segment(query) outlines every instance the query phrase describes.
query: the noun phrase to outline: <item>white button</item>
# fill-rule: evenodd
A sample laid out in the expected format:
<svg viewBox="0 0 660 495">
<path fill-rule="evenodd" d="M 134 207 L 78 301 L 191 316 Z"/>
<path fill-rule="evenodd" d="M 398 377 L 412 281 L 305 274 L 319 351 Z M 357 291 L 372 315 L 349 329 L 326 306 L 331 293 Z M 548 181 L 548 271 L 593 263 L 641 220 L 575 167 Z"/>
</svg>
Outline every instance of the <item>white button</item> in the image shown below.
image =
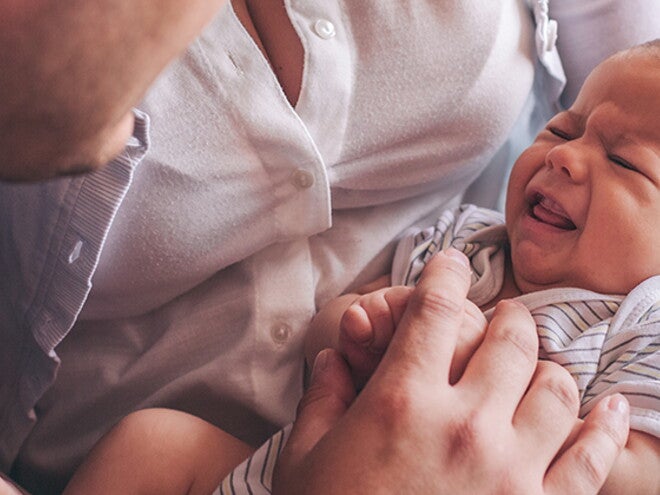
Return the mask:
<svg viewBox="0 0 660 495">
<path fill-rule="evenodd" d="M 335 36 L 336 32 L 335 27 L 333 23 L 324 19 L 320 19 L 315 22 L 314 27 L 315 32 L 320 38 L 325 39 L 329 39 Z"/>
<path fill-rule="evenodd" d="M 291 180 L 295 187 L 299 189 L 307 189 L 311 187 L 314 183 L 314 176 L 309 172 L 303 169 L 299 169 L 294 171 L 291 177 Z"/>
<path fill-rule="evenodd" d="M 271 337 L 275 343 L 282 344 L 286 342 L 289 338 L 291 334 L 291 328 L 286 324 L 282 323 L 278 323 L 271 328 Z"/>
<path fill-rule="evenodd" d="M 83 244 L 82 240 L 78 240 L 70 253 L 68 259 L 69 264 L 74 263 L 80 256 L 82 250 Z"/>
</svg>

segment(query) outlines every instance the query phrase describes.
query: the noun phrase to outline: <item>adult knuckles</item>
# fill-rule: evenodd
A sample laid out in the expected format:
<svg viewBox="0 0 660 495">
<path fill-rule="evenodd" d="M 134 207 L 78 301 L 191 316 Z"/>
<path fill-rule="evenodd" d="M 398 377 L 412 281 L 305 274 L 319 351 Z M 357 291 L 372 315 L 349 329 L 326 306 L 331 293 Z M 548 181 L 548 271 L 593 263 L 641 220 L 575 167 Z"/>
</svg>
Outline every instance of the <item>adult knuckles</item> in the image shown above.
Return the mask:
<svg viewBox="0 0 660 495">
<path fill-rule="evenodd" d="M 463 466 L 472 466 L 472 473 L 471 480 L 475 485 L 475 493 L 487 493 L 493 495 L 534 495 L 540 492 L 540 482 L 533 479 L 528 470 L 520 470 L 520 465 L 512 455 L 511 444 L 507 442 L 506 437 L 497 434 L 498 425 L 493 424 L 492 417 L 485 411 L 478 409 L 469 414 L 458 417 L 450 423 L 448 439 L 449 458 L 459 471 Z"/>
<path fill-rule="evenodd" d="M 370 404 L 368 410 L 374 414 L 374 420 L 381 424 L 385 432 L 401 429 L 408 429 L 411 423 L 419 419 L 421 424 L 420 411 L 415 410 L 420 403 L 418 396 L 416 401 L 414 394 L 415 386 L 401 385 L 397 386 L 388 387 L 369 397 Z"/>
<path fill-rule="evenodd" d="M 562 404 L 571 415 L 577 414 L 579 407 L 579 394 L 575 382 L 569 373 L 562 367 L 555 363 L 544 361 L 540 361 L 537 366 L 537 383 L 551 393 L 557 400 L 561 404 Z"/>
<path fill-rule="evenodd" d="M 628 429 L 622 428 L 620 422 L 601 421 L 596 422 L 592 422 L 589 427 L 593 429 L 593 431 L 603 439 L 615 446 L 622 447 L 625 445 L 628 438 Z"/>
<path fill-rule="evenodd" d="M 448 423 L 447 432 L 452 458 L 459 462 L 463 460 L 472 463 L 478 462 L 482 469 L 498 479 L 503 479 L 515 473 L 511 471 L 512 466 L 509 448 L 511 444 L 507 442 L 510 428 L 501 424 L 499 419 L 495 419 L 491 411 L 478 404 L 471 409 L 459 408 Z"/>
<path fill-rule="evenodd" d="M 509 321 L 504 322 L 500 319 L 493 322 L 488 330 L 492 337 L 498 340 L 507 347 L 514 350 L 526 361 L 531 364 L 536 364 L 538 357 L 538 339 L 535 332 L 525 330 L 522 326 L 528 323 L 522 320 L 513 322 Z"/>
<path fill-rule="evenodd" d="M 576 444 L 573 448 L 573 471 L 574 475 L 570 477 L 575 481 L 576 486 L 581 486 L 585 488 L 584 492 L 589 492 L 602 485 L 608 474 L 611 466 L 601 451 L 589 447 L 581 444 Z"/>
<path fill-rule="evenodd" d="M 410 302 L 411 311 L 416 314 L 425 319 L 435 319 L 448 318 L 452 320 L 457 320 L 463 316 L 465 298 L 456 299 L 451 292 L 447 288 L 443 288 L 424 286 L 418 286 L 418 289 L 414 292 Z"/>
</svg>

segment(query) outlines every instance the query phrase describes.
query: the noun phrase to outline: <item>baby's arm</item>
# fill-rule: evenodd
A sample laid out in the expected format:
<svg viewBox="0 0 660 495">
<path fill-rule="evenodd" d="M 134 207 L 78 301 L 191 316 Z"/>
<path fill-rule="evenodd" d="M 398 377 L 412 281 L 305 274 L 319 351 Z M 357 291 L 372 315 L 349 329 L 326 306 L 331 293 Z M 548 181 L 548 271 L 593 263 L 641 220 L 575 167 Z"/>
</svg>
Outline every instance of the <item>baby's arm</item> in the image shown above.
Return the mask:
<svg viewBox="0 0 660 495">
<path fill-rule="evenodd" d="M 136 494 L 180 495 L 209 494 L 215 489 L 226 475 L 252 453 L 253 449 L 239 440 L 200 418 L 178 411 L 163 409 L 147 409 L 133 413 L 125 418 L 98 443 L 67 486 L 63 495 L 97 495 Z"/>
<path fill-rule="evenodd" d="M 639 495 L 660 494 L 660 439 L 635 430 L 631 430 L 626 447 L 619 456 L 600 493 L 602 495 Z"/>
</svg>

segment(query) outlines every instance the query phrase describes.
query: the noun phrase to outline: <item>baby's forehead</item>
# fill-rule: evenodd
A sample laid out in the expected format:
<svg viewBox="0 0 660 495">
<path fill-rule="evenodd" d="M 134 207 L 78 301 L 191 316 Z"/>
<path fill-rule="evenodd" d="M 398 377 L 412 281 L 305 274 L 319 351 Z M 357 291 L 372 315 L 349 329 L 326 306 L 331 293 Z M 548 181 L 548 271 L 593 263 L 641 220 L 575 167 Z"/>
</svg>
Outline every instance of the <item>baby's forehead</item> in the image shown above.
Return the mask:
<svg viewBox="0 0 660 495">
<path fill-rule="evenodd" d="M 613 110 L 608 117 L 634 123 L 634 127 L 644 126 L 656 130 L 660 127 L 660 59 L 643 51 L 643 55 L 634 56 L 622 55 L 612 57 L 595 69 L 585 83 L 573 106 L 567 110 L 567 115 L 574 123 L 584 123 L 594 114 L 608 108 Z"/>
</svg>

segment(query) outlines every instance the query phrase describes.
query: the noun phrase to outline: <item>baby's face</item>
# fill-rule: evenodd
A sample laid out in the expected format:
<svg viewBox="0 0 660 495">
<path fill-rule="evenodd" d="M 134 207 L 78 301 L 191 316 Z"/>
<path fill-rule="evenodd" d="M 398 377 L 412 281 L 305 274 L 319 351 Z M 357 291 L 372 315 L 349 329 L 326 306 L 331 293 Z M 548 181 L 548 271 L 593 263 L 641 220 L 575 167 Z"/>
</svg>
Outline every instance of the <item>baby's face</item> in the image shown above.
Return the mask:
<svg viewBox="0 0 660 495">
<path fill-rule="evenodd" d="M 511 243 L 511 252 L 515 281 L 523 292 L 561 286 L 579 287 L 606 293 L 625 294 L 645 279 L 660 272 L 660 61 L 647 53 L 637 52 L 632 56 L 611 58 L 596 68 L 588 78 L 574 105 L 570 109 L 555 116 L 514 165 L 509 183 L 506 208 L 507 228 Z"/>
</svg>

